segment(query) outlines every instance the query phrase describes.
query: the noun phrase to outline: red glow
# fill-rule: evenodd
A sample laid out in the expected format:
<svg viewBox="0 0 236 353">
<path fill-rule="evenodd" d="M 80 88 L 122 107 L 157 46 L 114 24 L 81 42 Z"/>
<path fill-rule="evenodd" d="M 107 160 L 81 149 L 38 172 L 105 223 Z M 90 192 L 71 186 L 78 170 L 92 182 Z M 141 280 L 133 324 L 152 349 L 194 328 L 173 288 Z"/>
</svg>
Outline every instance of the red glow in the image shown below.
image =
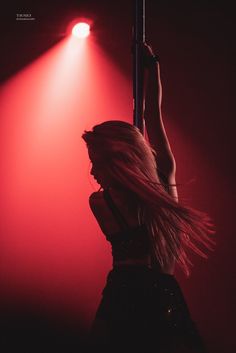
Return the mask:
<svg viewBox="0 0 236 353">
<path fill-rule="evenodd" d="M 2 118 L 0 122 L 1 165 L 4 171 L 0 176 L 1 196 L 0 203 L 1 225 L 1 284 L 16 297 L 20 291 L 25 299 L 35 299 L 50 307 L 63 308 L 73 315 L 79 315 L 87 325 L 92 318 L 97 307 L 106 275 L 111 266 L 111 254 L 109 245 L 102 234 L 89 208 L 88 198 L 90 193 L 98 189 L 98 185 L 89 176 L 90 165 L 85 145 L 81 137 L 83 131 L 102 121 L 110 119 L 121 119 L 132 122 L 132 91 L 130 82 L 124 77 L 99 47 L 91 40 L 85 41 L 69 36 L 12 78 L 2 87 L 0 99 L 0 114 Z"/>
<path fill-rule="evenodd" d="M 81 23 L 77 23 L 73 28 L 72 31 L 72 35 L 78 38 L 85 38 L 89 35 L 90 31 L 90 27 L 89 24 L 88 24 L 84 22 L 79 22 Z"/>
</svg>

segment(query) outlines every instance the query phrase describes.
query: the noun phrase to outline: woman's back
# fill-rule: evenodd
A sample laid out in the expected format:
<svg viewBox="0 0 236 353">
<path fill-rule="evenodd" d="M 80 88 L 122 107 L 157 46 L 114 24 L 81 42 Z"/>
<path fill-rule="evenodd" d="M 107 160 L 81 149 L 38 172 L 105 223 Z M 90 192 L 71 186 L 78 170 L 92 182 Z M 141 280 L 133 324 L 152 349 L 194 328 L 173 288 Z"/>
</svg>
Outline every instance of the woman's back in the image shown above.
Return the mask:
<svg viewBox="0 0 236 353">
<path fill-rule="evenodd" d="M 108 205 L 104 197 L 104 191 L 99 191 L 93 193 L 90 197 L 90 204 L 93 211 L 95 211 L 95 216 L 101 228 L 105 234 L 111 234 L 116 233 L 120 231 L 120 226 Z M 109 189 L 109 193 L 115 205 L 122 215 L 126 222 L 131 228 L 139 225 L 138 216 L 138 204 L 137 200 L 132 193 L 122 190 Z"/>
<path fill-rule="evenodd" d="M 90 205 L 100 227 L 108 240 L 109 240 L 114 234 L 119 244 L 119 238 L 126 237 L 125 233 L 123 232 L 128 230 L 128 233 L 133 233 L 133 244 L 132 246 L 134 251 L 130 252 L 130 255 L 123 258 L 114 258 L 113 265 L 132 264 L 143 264 L 149 266 L 149 267 L 154 266 L 159 268 L 161 272 L 173 274 L 174 270 L 174 261 L 163 268 L 160 267 L 153 258 L 151 247 L 151 245 L 147 247 L 149 239 L 146 229 L 140 224 L 139 217 L 139 212 L 140 206 L 137 197 L 132 193 L 122 189 L 111 189 L 108 191 L 100 191 L 93 193 L 90 197 Z M 110 201 L 106 201 L 109 196 Z M 139 241 L 139 250 L 137 246 Z M 104 196 L 107 192 L 108 196 Z M 135 243 L 136 245 L 136 251 L 135 248 Z"/>
</svg>

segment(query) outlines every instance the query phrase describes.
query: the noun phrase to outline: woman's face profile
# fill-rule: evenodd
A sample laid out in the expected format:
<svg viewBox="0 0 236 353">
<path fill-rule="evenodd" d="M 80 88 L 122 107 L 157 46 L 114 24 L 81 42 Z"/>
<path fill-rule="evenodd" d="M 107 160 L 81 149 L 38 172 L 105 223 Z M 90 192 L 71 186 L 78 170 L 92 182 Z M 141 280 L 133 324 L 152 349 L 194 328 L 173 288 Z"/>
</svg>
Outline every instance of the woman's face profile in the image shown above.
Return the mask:
<svg viewBox="0 0 236 353">
<path fill-rule="evenodd" d="M 103 188 L 108 187 L 108 183 L 109 184 L 107 175 L 105 174 L 104 167 L 104 163 L 102 159 L 90 148 L 88 148 L 88 152 L 89 158 L 91 162 L 92 166 L 90 172 L 90 173 L 94 178 L 96 180 L 98 184 L 100 184 Z"/>
</svg>

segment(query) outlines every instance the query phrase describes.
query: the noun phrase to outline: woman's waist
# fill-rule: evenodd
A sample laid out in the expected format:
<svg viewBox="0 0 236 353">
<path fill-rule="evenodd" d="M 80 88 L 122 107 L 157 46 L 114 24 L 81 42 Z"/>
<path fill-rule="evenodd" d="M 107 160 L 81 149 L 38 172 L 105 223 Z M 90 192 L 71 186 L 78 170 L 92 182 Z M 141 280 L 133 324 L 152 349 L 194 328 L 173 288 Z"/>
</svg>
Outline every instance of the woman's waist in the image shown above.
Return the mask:
<svg viewBox="0 0 236 353">
<path fill-rule="evenodd" d="M 163 267 L 159 264 L 157 262 L 153 263 L 151 256 L 152 255 L 147 255 L 147 256 L 140 258 L 130 258 L 119 260 L 113 259 L 113 269 L 118 269 L 134 267 L 140 267 L 140 266 L 145 268 L 152 269 L 161 273 L 164 273 L 172 275 L 174 274 L 174 264 L 167 265 Z"/>
<path fill-rule="evenodd" d="M 115 290 L 128 288 L 133 289 L 140 289 L 148 290 L 148 288 L 157 287 L 162 287 L 169 283 L 169 281 L 175 281 L 173 274 L 163 272 L 161 269 L 154 268 L 145 264 L 135 262 L 131 264 L 125 263 L 114 265 L 110 271 L 107 276 L 107 280 L 106 291 L 110 289 Z"/>
<path fill-rule="evenodd" d="M 147 255 L 147 256 L 139 258 L 135 258 L 117 259 L 113 259 L 113 267 L 121 266 L 126 265 L 146 265 L 147 267 L 151 267 L 151 256 Z"/>
</svg>

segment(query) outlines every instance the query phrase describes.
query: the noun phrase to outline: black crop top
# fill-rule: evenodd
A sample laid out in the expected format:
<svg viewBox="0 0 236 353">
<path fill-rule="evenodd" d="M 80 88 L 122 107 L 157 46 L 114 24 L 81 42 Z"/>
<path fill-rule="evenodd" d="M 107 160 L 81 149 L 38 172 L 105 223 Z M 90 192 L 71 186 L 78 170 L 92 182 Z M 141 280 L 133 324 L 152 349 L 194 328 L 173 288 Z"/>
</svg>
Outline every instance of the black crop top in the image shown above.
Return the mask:
<svg viewBox="0 0 236 353">
<path fill-rule="evenodd" d="M 134 259 L 142 258 L 150 253 L 150 246 L 149 239 L 146 226 L 144 224 L 134 227 L 130 227 L 117 207 L 114 202 L 108 190 L 104 190 L 103 193 L 104 198 L 108 206 L 121 229 L 121 231 L 111 234 L 105 234 L 107 240 L 111 243 L 112 249 L 113 260 L 117 260 Z"/>
</svg>

